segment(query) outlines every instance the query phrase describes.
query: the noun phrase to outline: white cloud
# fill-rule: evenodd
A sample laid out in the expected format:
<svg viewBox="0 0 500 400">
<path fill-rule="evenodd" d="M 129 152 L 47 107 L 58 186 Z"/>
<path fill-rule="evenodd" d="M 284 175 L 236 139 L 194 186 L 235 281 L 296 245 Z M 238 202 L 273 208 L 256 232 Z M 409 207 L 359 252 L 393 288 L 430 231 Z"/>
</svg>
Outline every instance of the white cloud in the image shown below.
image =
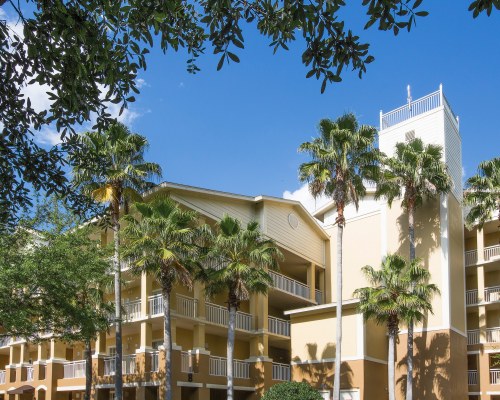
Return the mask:
<svg viewBox="0 0 500 400">
<path fill-rule="evenodd" d="M 150 86 L 145 80 L 141 78 L 137 78 L 136 81 L 137 88 L 139 88 L 139 89 L 143 87 Z"/>
<path fill-rule="evenodd" d="M 304 184 L 298 189 L 294 191 L 290 191 L 286 190 L 283 194 L 283 198 L 287 199 L 294 200 L 301 202 L 306 209 L 311 213 L 318 209 L 327 203 L 330 200 L 324 196 L 319 196 L 316 200 L 310 193 L 307 184 Z"/>
<path fill-rule="evenodd" d="M 35 141 L 40 144 L 54 146 L 61 143 L 60 134 L 54 129 L 49 128 L 47 127 L 43 127 L 40 132 L 35 133 Z"/>
</svg>

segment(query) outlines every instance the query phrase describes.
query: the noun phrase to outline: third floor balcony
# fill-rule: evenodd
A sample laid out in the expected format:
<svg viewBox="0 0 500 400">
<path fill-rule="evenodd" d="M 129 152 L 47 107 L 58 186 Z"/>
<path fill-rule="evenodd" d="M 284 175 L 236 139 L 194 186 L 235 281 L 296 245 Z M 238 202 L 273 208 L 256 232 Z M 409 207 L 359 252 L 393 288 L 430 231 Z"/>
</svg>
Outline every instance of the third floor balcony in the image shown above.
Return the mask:
<svg viewBox="0 0 500 400">
<path fill-rule="evenodd" d="M 500 259 L 500 245 L 495 245 L 493 246 L 489 246 L 484 248 L 483 253 L 484 262 L 487 263 L 495 261 Z M 478 264 L 478 250 L 470 250 L 465 252 L 465 266 L 473 266 Z"/>
</svg>

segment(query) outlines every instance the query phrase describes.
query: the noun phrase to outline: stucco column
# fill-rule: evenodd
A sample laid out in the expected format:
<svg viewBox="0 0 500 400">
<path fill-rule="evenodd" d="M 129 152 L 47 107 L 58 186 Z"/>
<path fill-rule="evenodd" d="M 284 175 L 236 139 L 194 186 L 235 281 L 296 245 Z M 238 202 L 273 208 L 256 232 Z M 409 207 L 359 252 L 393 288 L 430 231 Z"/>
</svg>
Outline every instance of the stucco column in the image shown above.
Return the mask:
<svg viewBox="0 0 500 400">
<path fill-rule="evenodd" d="M 95 351 L 96 355 L 102 355 L 106 354 L 106 332 L 100 332 L 97 337 L 95 344 Z"/>
<path fill-rule="evenodd" d="M 486 335 L 487 329 L 486 311 L 484 305 L 480 305 L 478 308 L 479 323 L 480 343 L 486 343 L 487 341 Z"/>
<path fill-rule="evenodd" d="M 142 351 L 151 350 L 152 348 L 152 325 L 150 322 L 146 321 L 142 321 L 140 327 L 140 350 Z"/>
<path fill-rule="evenodd" d="M 477 260 L 478 264 L 480 264 L 484 262 L 484 233 L 483 229 L 478 228 L 477 231 L 477 237 L 476 235 L 477 243 Z"/>
<path fill-rule="evenodd" d="M 250 313 L 255 317 L 253 322 L 254 326 L 254 330 L 258 332 L 268 332 L 268 297 L 262 294 L 253 294 L 250 299 Z"/>
<path fill-rule="evenodd" d="M 250 358 L 259 358 L 263 357 L 267 358 L 269 353 L 268 337 L 268 333 L 263 333 L 256 335 L 250 339 Z"/>
<path fill-rule="evenodd" d="M 315 273 L 316 268 L 314 263 L 311 263 L 307 268 L 307 284 L 309 288 L 309 298 L 312 302 L 316 302 L 315 293 L 316 282 L 315 281 L 316 274 Z"/>
<path fill-rule="evenodd" d="M 322 269 L 318 269 L 318 287 L 322 294 L 321 299 L 321 304 L 325 304 L 325 270 L 321 268 Z"/>
<path fill-rule="evenodd" d="M 193 298 L 196 299 L 197 303 L 197 318 L 200 319 L 205 319 L 206 317 L 206 305 L 205 294 L 204 285 L 198 282 L 195 282 L 193 286 Z"/>
<path fill-rule="evenodd" d="M 20 363 L 24 364 L 28 364 L 29 362 L 29 348 L 28 343 L 22 343 L 20 346 Z"/>
<path fill-rule="evenodd" d="M 478 301 L 480 303 L 486 300 L 485 297 L 485 284 L 484 267 L 485 266 L 481 265 L 476 268 L 477 278 Z"/>
<path fill-rule="evenodd" d="M 149 307 L 149 297 L 152 293 L 152 287 L 153 277 L 150 275 L 143 272 L 141 275 L 141 317 L 145 317 L 149 315 L 150 312 Z"/>
<path fill-rule="evenodd" d="M 56 339 L 51 339 L 50 344 L 50 359 L 65 360 L 66 360 L 66 346 L 63 342 L 55 340 Z"/>
<path fill-rule="evenodd" d="M 205 346 L 206 342 L 205 337 L 205 324 L 203 323 L 198 323 L 194 325 L 193 330 L 193 350 L 202 349 L 200 350 L 205 350 Z"/>
</svg>

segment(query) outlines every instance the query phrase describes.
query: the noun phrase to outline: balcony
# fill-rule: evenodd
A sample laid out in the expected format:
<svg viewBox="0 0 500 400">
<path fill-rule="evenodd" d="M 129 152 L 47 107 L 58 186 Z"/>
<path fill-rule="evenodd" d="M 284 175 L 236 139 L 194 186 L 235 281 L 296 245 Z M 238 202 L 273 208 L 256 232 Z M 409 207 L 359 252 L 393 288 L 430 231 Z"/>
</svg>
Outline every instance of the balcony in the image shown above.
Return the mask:
<svg viewBox="0 0 500 400">
<path fill-rule="evenodd" d="M 272 366 L 272 379 L 278 381 L 290 381 L 290 365 L 286 364 L 277 363 L 273 363 Z"/>
<path fill-rule="evenodd" d="M 77 378 L 85 377 L 86 367 L 86 361 L 84 360 L 78 360 L 80 361 L 75 361 L 64 364 L 64 379 Z"/>
<path fill-rule="evenodd" d="M 478 383 L 478 374 L 477 370 L 468 370 L 468 385 L 477 385 Z"/>
<path fill-rule="evenodd" d="M 227 376 L 227 359 L 222 357 L 210 356 L 209 363 L 209 375 L 214 376 Z M 233 374 L 234 378 L 249 379 L 250 372 L 249 363 L 244 361 L 235 359 L 233 362 Z"/>
<path fill-rule="evenodd" d="M 177 307 L 175 311 L 179 314 L 185 316 L 192 318 L 196 318 L 198 315 L 198 301 L 192 298 L 178 294 L 177 293 L 176 298 Z M 153 316 L 163 315 L 164 309 L 163 302 L 163 298 L 161 294 L 157 294 L 149 297 L 149 305 L 150 315 Z"/>
<path fill-rule="evenodd" d="M 478 304 L 478 291 L 477 289 L 475 290 L 467 290 L 466 293 L 466 305 L 473 305 Z"/>
<path fill-rule="evenodd" d="M 285 336 L 289 337 L 290 335 L 290 322 L 286 320 L 278 318 L 272 316 L 268 316 L 268 331 L 271 333 L 283 336 Z"/>
<path fill-rule="evenodd" d="M 139 300 L 135 300 L 133 301 L 128 301 L 123 304 L 124 312 L 124 319 L 129 322 L 132 321 L 136 320 L 141 318 L 141 301 Z"/>
<path fill-rule="evenodd" d="M 125 375 L 132 374 L 136 373 L 136 355 L 124 355 L 122 361 L 122 373 Z M 116 371 L 116 356 L 104 357 L 104 376 L 111 376 L 115 375 Z"/>
<path fill-rule="evenodd" d="M 486 331 L 486 339 L 487 343 L 500 343 L 500 327 L 495 327 L 493 328 L 487 328 Z"/>
<path fill-rule="evenodd" d="M 159 370 L 159 352 L 157 351 L 155 351 L 150 353 L 151 361 L 151 372 L 158 372 Z"/>
<path fill-rule="evenodd" d="M 478 344 L 480 341 L 480 333 L 479 329 L 475 329 L 477 330 L 468 330 L 467 333 L 467 344 L 470 345 Z"/>
<path fill-rule="evenodd" d="M 227 307 L 222 306 L 215 304 L 207 302 L 206 305 L 206 320 L 214 324 L 219 325 L 226 327 L 228 326 L 229 314 Z M 238 311 L 236 315 L 236 329 L 248 331 L 253 331 L 253 316 L 250 314 Z"/>
<path fill-rule="evenodd" d="M 492 262 L 500 259 L 500 245 L 495 245 L 493 246 L 485 247 L 483 251 L 483 257 L 485 263 Z M 478 250 L 470 250 L 465 252 L 465 266 L 473 266 L 478 264 Z"/>
<path fill-rule="evenodd" d="M 0 347 L 5 347 L 9 345 L 12 339 L 10 336 L 3 336 L 1 337 L 0 338 Z"/>
<path fill-rule="evenodd" d="M 493 385 L 499 385 L 500 383 L 500 369 L 490 369 L 490 383 Z"/>
<path fill-rule="evenodd" d="M 4 370 L 0 370 L 0 385 L 5 384 L 6 380 L 6 371 Z"/>
<path fill-rule="evenodd" d="M 293 279 L 278 273 L 269 270 L 269 274 L 273 280 L 274 288 L 275 289 L 300 297 L 305 299 L 310 300 L 310 288 L 305 284 Z M 322 298 L 323 294 L 321 290 L 316 290 L 315 297 L 317 303 L 322 303 Z"/>
<path fill-rule="evenodd" d="M 191 351 L 182 351 L 181 354 L 181 372 L 187 373 L 191 373 L 193 372 L 193 368 Z"/>
</svg>

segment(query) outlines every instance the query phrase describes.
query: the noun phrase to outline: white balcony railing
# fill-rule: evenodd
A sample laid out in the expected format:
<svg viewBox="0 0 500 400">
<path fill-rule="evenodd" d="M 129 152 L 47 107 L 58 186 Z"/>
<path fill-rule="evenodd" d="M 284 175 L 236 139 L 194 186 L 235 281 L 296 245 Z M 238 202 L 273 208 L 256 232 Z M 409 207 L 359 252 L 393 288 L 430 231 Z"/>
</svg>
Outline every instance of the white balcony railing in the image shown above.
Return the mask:
<svg viewBox="0 0 500 400">
<path fill-rule="evenodd" d="M 192 358 L 191 351 L 182 351 L 181 354 L 181 372 L 188 373 L 192 373 L 193 371 Z"/>
<path fill-rule="evenodd" d="M 500 369 L 490 369 L 490 382 L 492 385 L 496 385 L 500 384 Z"/>
<path fill-rule="evenodd" d="M 198 303 L 196 299 L 181 295 L 177 293 L 176 299 L 177 303 L 176 308 L 177 313 L 191 318 L 196 318 L 198 314 Z"/>
<path fill-rule="evenodd" d="M 317 289 L 315 291 L 315 299 L 318 304 L 323 304 L 323 292 Z"/>
<path fill-rule="evenodd" d="M 494 328 L 487 328 L 486 333 L 486 341 L 489 343 L 500 343 L 500 327 L 496 327 Z"/>
<path fill-rule="evenodd" d="M 122 372 L 124 375 L 131 374 L 136 374 L 136 358 L 135 354 L 133 355 L 124 355 L 122 361 Z M 104 375 L 107 376 L 111 375 L 115 375 L 116 371 L 116 356 L 104 357 Z"/>
<path fill-rule="evenodd" d="M 0 370 L 0 385 L 3 384 L 5 384 L 6 380 L 6 371 L 4 370 Z"/>
<path fill-rule="evenodd" d="M 467 333 L 467 344 L 470 345 L 478 344 L 479 343 L 480 333 L 479 329 L 475 330 L 468 330 Z"/>
<path fill-rule="evenodd" d="M 222 357 L 210 356 L 209 363 L 209 374 L 213 376 L 227 376 L 227 359 Z M 233 374 L 234 378 L 249 379 L 249 363 L 241 360 L 233 360 Z"/>
<path fill-rule="evenodd" d="M 284 336 L 290 336 L 290 323 L 289 321 L 274 317 L 270 316 L 268 316 L 268 332 Z"/>
<path fill-rule="evenodd" d="M 468 385 L 477 385 L 478 383 L 478 372 L 475 370 L 469 370 L 468 373 Z"/>
<path fill-rule="evenodd" d="M 381 129 L 385 129 L 416 116 L 424 113 L 441 106 L 441 89 L 435 92 L 411 102 L 410 105 L 405 105 L 387 113 L 381 115 L 380 117 Z"/>
<path fill-rule="evenodd" d="M 477 250 L 471 250 L 465 252 L 465 264 L 466 268 L 468 266 L 476 265 L 478 257 L 477 256 Z"/>
<path fill-rule="evenodd" d="M 274 288 L 304 298 L 310 300 L 310 290 L 308 286 L 298 281 L 275 272 L 269 270 L 269 274 L 273 280 Z"/>
<path fill-rule="evenodd" d="M 151 316 L 155 316 L 158 315 L 163 314 L 163 299 L 161 294 L 155 294 L 157 295 L 149 296 L 149 312 Z"/>
<path fill-rule="evenodd" d="M 500 245 L 494 245 L 496 246 L 492 246 L 486 247 L 484 249 L 484 260 L 487 261 L 492 261 L 492 259 L 499 257 L 500 257 Z"/>
<path fill-rule="evenodd" d="M 126 321 L 133 321 L 139 319 L 141 316 L 141 301 L 140 299 L 138 300 L 131 301 L 127 301 L 123 304 L 124 312 L 125 310 L 125 314 L 124 316 Z"/>
<path fill-rule="evenodd" d="M 27 370 L 27 381 L 33 381 L 34 379 L 34 368 L 32 366 L 28 366 L 26 370 Z"/>
<path fill-rule="evenodd" d="M 85 377 L 86 365 L 86 361 L 84 360 L 81 360 L 77 361 L 69 362 L 65 364 L 64 365 L 64 379 L 75 378 Z"/>
<path fill-rule="evenodd" d="M 4 347 L 9 345 L 11 341 L 12 338 L 9 336 L 4 336 L 0 337 L 0 347 Z"/>
<path fill-rule="evenodd" d="M 272 378 L 273 380 L 282 381 L 289 381 L 290 379 L 290 365 L 286 364 L 277 363 L 273 363 L 272 366 Z"/>
<path fill-rule="evenodd" d="M 227 307 L 222 306 L 215 304 L 206 302 L 206 320 L 212 323 L 223 326 L 227 326 L 228 324 L 229 313 Z M 251 331 L 253 328 L 253 317 L 251 314 L 245 313 L 238 311 L 236 315 L 236 328 L 242 330 Z"/>
<path fill-rule="evenodd" d="M 466 293 L 466 303 L 467 305 L 471 305 L 478 304 L 478 290 L 467 290 Z"/>
<path fill-rule="evenodd" d="M 500 286 L 496 286 L 494 287 L 489 287 L 485 288 L 484 295 L 484 300 L 487 302 L 495 302 L 500 301 Z"/>
<path fill-rule="evenodd" d="M 151 372 L 158 372 L 159 370 L 159 352 L 157 351 L 155 351 L 150 353 L 151 363 Z"/>
</svg>

